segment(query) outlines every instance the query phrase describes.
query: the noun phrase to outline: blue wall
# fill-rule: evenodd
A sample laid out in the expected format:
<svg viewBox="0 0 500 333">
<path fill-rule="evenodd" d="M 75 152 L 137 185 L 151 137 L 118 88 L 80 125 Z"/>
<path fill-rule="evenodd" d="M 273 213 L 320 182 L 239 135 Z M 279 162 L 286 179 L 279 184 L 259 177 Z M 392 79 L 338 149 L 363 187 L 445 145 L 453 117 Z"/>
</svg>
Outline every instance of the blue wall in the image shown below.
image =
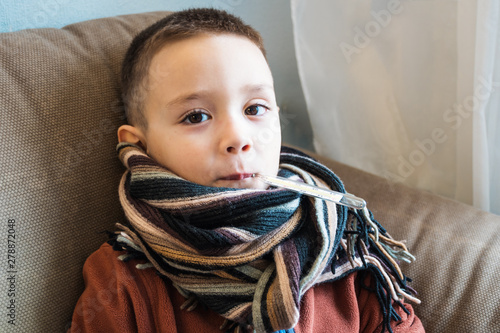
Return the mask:
<svg viewBox="0 0 500 333">
<path fill-rule="evenodd" d="M 246 7 L 260 3 L 266 3 L 262 1 L 224 0 L 193 0 L 189 1 L 175 0 L 147 0 L 141 1 L 121 0 L 22 0 L 0 0 L 0 32 L 6 32 L 29 28 L 52 27 L 61 27 L 70 23 L 86 20 L 110 16 L 161 10 L 178 10 L 189 7 L 217 7 L 233 12 L 236 7 Z M 283 4 L 283 1 L 271 1 L 275 5 Z"/>
<path fill-rule="evenodd" d="M 192 7 L 214 7 L 223 9 L 235 14 L 261 32 L 265 42 L 270 66 L 274 76 L 277 99 L 281 109 L 284 141 L 312 150 L 312 135 L 309 120 L 297 70 L 293 39 L 293 35 L 289 0 L 145 0 L 141 1 L 131 0 L 0 0 L 0 32 L 8 32 L 33 28 L 59 28 L 71 23 L 92 19 L 120 15 L 162 10 L 179 10 Z"/>
</svg>

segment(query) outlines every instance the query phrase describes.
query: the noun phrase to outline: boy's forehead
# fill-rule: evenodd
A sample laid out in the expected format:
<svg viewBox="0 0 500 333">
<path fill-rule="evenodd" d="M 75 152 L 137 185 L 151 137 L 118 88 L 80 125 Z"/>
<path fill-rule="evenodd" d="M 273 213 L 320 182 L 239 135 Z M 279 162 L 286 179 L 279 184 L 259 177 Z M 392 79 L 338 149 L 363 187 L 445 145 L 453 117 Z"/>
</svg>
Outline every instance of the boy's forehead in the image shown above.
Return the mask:
<svg viewBox="0 0 500 333">
<path fill-rule="evenodd" d="M 155 51 L 152 57 L 152 61 L 153 61 L 163 54 L 167 54 L 174 52 L 174 50 L 180 47 L 186 51 L 190 49 L 198 49 L 201 47 L 202 41 L 211 41 L 224 40 L 228 41 L 224 45 L 225 48 L 240 48 L 242 42 L 249 45 L 259 51 L 255 53 L 255 54 L 263 58 L 267 65 L 267 60 L 258 45 L 257 45 L 250 39 L 244 36 L 228 33 L 199 33 L 194 35 L 183 38 L 177 38 L 173 40 L 165 42 L 164 44 Z"/>
<path fill-rule="evenodd" d="M 247 90 L 256 91 L 270 89 L 274 91 L 273 80 L 267 61 L 258 46 L 246 37 L 230 34 L 199 34 L 184 39 L 168 42 L 159 49 L 153 57 L 148 73 L 153 82 L 172 76 L 177 76 L 179 80 L 175 82 L 177 87 L 182 86 L 182 82 L 187 82 L 185 75 L 189 75 L 190 83 L 198 80 L 202 86 L 208 80 L 215 79 L 222 72 L 226 72 L 229 76 L 244 75 L 248 79 Z"/>
</svg>

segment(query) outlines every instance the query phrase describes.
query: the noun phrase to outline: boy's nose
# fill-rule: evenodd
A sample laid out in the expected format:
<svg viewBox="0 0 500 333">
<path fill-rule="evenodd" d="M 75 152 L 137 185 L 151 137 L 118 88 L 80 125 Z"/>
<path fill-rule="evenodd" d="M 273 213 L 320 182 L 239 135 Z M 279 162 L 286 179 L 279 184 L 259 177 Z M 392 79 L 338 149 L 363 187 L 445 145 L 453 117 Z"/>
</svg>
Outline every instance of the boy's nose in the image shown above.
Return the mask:
<svg viewBox="0 0 500 333">
<path fill-rule="evenodd" d="M 248 144 L 242 145 L 234 144 L 236 145 L 226 147 L 226 151 L 229 153 L 237 153 L 240 151 L 245 152 L 243 151 L 247 151 L 250 149 L 250 145 Z"/>
<path fill-rule="evenodd" d="M 221 145 L 223 152 L 231 154 L 238 154 L 238 153 L 250 151 L 252 145 L 252 141 L 248 132 L 244 125 L 237 121 L 227 121 L 222 132 Z"/>
</svg>

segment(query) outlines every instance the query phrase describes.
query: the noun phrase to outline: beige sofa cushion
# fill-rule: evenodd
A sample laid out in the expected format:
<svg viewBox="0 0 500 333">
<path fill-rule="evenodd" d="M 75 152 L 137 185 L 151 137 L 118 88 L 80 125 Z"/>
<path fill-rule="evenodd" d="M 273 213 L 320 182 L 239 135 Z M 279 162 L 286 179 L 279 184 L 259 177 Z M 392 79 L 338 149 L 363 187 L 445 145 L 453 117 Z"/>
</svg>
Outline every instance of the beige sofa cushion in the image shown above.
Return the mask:
<svg viewBox="0 0 500 333">
<path fill-rule="evenodd" d="M 14 219 L 15 245 L 15 297 L 8 296 L 7 263 L 4 255 L 0 293 L 0 332 L 61 332 L 69 324 L 75 303 L 83 289 L 82 266 L 87 256 L 106 240 L 105 230 L 123 218 L 117 199 L 117 183 L 123 169 L 115 155 L 116 128 L 123 122 L 118 81 L 121 59 L 133 35 L 166 14 L 161 12 L 117 17 L 78 23 L 59 29 L 40 29 L 0 34 L 0 193 L 0 215 L 3 226 L 0 247 L 4 254 L 8 249 L 8 219 Z M 429 332 L 500 332 L 500 290 L 494 282 L 500 271 L 496 256 L 500 253 L 500 218 L 458 203 L 398 185 L 329 160 L 329 165 L 344 181 L 348 190 L 366 199 L 375 216 L 398 239 L 405 238 L 418 260 L 407 269 L 424 304 L 415 308 Z M 9 325 L 6 319 L 10 300 L 15 299 L 16 326 Z"/>
<path fill-rule="evenodd" d="M 86 257 L 108 238 L 102 231 L 111 229 L 122 216 L 117 197 L 117 182 L 123 170 L 115 154 L 116 129 L 123 121 L 118 80 L 121 61 L 131 39 L 136 33 L 166 15 L 165 12 L 102 19 L 70 25 L 62 29 L 39 29 L 0 34 L 0 124 L 1 128 L 0 165 L 0 213 L 3 226 L 0 241 L 2 254 L 7 251 L 7 219 L 15 219 L 15 255 L 16 281 L 15 285 L 16 327 L 7 323 L 5 305 L 11 300 L 6 291 L 6 279 L 2 277 L 0 291 L 0 332 L 62 332 L 70 320 L 76 301 L 83 289 L 82 267 Z M 5 258 L 0 272 L 5 273 Z"/>
</svg>

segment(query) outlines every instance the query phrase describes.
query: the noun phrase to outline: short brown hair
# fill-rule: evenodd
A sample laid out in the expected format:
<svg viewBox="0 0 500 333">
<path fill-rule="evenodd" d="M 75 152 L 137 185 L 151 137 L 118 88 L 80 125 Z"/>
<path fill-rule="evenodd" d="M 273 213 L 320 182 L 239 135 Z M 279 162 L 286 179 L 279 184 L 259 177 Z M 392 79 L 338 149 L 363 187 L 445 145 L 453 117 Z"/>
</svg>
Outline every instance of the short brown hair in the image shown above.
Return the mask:
<svg viewBox="0 0 500 333">
<path fill-rule="evenodd" d="M 239 35 L 247 38 L 259 47 L 265 58 L 266 54 L 261 36 L 257 31 L 237 17 L 221 10 L 206 8 L 190 9 L 173 13 L 169 15 L 140 32 L 133 40 L 125 56 L 122 66 L 121 78 L 122 94 L 126 117 L 129 124 L 146 129 L 147 125 L 143 110 L 143 102 L 146 97 L 148 84 L 147 76 L 152 58 L 161 48 L 169 42 L 185 39 L 204 33 L 221 34 L 225 33 Z"/>
</svg>

